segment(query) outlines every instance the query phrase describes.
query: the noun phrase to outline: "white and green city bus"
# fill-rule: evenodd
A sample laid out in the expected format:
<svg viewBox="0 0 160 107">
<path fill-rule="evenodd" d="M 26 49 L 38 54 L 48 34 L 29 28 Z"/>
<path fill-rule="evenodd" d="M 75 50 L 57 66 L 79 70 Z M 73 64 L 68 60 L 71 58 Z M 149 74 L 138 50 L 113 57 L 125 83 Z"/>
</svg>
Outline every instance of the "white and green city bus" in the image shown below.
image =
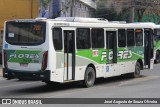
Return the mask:
<svg viewBox="0 0 160 107">
<path fill-rule="evenodd" d="M 154 62 L 156 63 L 160 63 L 160 25 L 156 25 L 155 23 L 149 22 L 137 22 L 139 23 L 134 23 L 136 24 L 145 25 L 143 26 L 148 25 L 152 26 L 151 30 L 152 29 L 153 30 L 153 34 L 154 48 Z"/>
<path fill-rule="evenodd" d="M 129 74 L 135 77 L 140 77 L 140 70 L 146 68 L 153 69 L 153 33 L 152 26 L 148 25 L 128 24 L 110 23 L 106 20 L 99 19 L 95 18 L 91 18 L 63 17 L 65 18 L 47 19 L 23 20 L 16 20 L 6 21 L 5 23 L 3 43 L 3 77 L 10 79 L 13 78 L 17 78 L 21 79 L 26 78 L 36 78 L 42 81 L 47 83 L 58 82 L 62 83 L 76 81 L 82 81 L 86 87 L 91 87 L 94 83 L 96 78 L 103 77 L 105 78 L 125 74 Z"/>
<path fill-rule="evenodd" d="M 160 25 L 155 25 L 154 28 L 154 55 L 155 63 L 160 63 Z"/>
</svg>

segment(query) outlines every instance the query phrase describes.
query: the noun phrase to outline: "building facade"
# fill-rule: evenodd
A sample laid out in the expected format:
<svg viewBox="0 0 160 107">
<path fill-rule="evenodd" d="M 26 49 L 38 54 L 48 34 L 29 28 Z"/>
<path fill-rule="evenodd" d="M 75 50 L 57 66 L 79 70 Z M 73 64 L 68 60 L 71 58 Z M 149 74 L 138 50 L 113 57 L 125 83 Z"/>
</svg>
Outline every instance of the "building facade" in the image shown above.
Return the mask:
<svg viewBox="0 0 160 107">
<path fill-rule="evenodd" d="M 94 0 L 72 0 L 73 1 L 70 5 L 70 8 L 67 8 L 70 10 L 65 11 L 65 14 L 63 14 L 67 17 L 71 16 L 76 17 L 94 17 L 96 6 L 96 4 Z M 67 2 L 68 4 L 71 0 L 68 0 L 68 3 L 67 1 L 67 0 L 65 1 Z"/>
<path fill-rule="evenodd" d="M 47 12 L 49 12 L 49 15 L 45 15 L 48 16 L 45 18 L 49 18 L 64 17 L 94 17 L 95 10 L 96 8 L 96 4 L 95 0 L 51 0 L 51 2 L 49 3 Z"/>
<path fill-rule="evenodd" d="M 38 17 L 38 0 L 0 0 L 0 48 L 2 44 L 2 39 L 1 41 L 3 33 L 4 23 L 6 20 L 19 19 L 32 19 Z"/>
</svg>

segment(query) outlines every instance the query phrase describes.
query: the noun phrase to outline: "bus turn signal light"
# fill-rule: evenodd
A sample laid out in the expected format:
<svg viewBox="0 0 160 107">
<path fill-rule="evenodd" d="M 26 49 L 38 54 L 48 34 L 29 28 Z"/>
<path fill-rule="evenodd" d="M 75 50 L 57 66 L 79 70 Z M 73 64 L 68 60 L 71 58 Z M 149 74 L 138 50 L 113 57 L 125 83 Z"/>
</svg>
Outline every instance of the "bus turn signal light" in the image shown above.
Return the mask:
<svg viewBox="0 0 160 107">
<path fill-rule="evenodd" d="M 4 67 L 7 68 L 8 67 L 7 62 L 7 57 L 5 49 L 3 52 L 4 59 L 3 57 L 4 65 Z"/>
<path fill-rule="evenodd" d="M 43 55 L 43 57 L 41 69 L 43 72 L 47 67 L 48 55 L 48 51 L 46 51 Z"/>
</svg>

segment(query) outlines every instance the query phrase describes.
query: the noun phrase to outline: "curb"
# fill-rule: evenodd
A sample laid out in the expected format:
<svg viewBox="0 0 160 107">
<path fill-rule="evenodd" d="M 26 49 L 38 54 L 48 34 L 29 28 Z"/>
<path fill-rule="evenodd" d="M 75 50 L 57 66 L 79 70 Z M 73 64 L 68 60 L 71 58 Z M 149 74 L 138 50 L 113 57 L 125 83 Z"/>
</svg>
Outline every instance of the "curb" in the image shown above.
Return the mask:
<svg viewBox="0 0 160 107">
<path fill-rule="evenodd" d="M 2 71 L 2 65 L 0 65 L 0 77 L 2 77 L 3 76 Z"/>
<path fill-rule="evenodd" d="M 2 74 L 2 69 L 0 69 L 0 77 L 4 76 Z"/>
<path fill-rule="evenodd" d="M 0 77 L 4 76 L 2 75 L 2 71 L 0 69 Z"/>
</svg>

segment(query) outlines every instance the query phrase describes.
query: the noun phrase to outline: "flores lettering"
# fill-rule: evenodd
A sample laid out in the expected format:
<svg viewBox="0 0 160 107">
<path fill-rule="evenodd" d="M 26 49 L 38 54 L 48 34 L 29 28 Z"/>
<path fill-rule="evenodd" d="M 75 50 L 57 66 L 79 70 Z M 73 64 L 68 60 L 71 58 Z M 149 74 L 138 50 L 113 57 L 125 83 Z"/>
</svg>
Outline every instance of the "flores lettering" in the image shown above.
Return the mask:
<svg viewBox="0 0 160 107">
<path fill-rule="evenodd" d="M 18 54 L 12 53 L 14 54 L 10 54 L 10 58 L 21 58 L 34 59 L 38 59 L 39 57 L 39 55 L 37 54 Z"/>
<path fill-rule="evenodd" d="M 128 59 L 132 58 L 132 51 L 130 50 L 126 50 L 122 51 L 118 51 L 117 56 L 118 57 L 122 60 L 123 59 Z M 108 59 L 107 57 L 107 53 L 105 50 L 103 53 L 102 51 L 101 61 L 103 61 L 107 59 L 112 60 L 113 58 L 113 51 L 110 51 L 108 54 Z"/>
<path fill-rule="evenodd" d="M 120 59 L 130 59 L 132 57 L 132 53 L 131 50 L 127 50 L 123 51 L 119 51 L 118 53 L 118 57 L 120 57 Z"/>
<path fill-rule="evenodd" d="M 8 62 L 14 62 L 23 64 L 34 63 L 40 63 L 40 61 L 39 58 L 40 60 L 39 56 L 40 58 L 39 54 L 22 54 L 18 53 L 20 54 L 12 53 L 9 55 L 9 58 Z"/>
</svg>

